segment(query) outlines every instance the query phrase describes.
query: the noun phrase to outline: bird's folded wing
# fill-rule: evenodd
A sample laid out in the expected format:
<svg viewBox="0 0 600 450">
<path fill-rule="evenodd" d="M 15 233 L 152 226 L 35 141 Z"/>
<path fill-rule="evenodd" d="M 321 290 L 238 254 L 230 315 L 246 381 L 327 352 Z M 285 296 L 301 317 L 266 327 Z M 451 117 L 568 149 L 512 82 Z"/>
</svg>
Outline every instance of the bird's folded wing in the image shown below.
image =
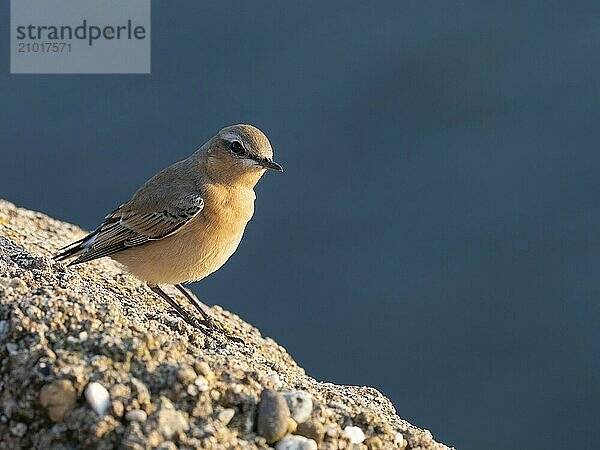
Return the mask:
<svg viewBox="0 0 600 450">
<path fill-rule="evenodd" d="M 82 244 L 87 246 L 86 250 L 71 264 L 77 264 L 113 254 L 133 246 L 141 245 L 149 241 L 162 239 L 175 233 L 202 210 L 204 203 L 200 195 L 194 193 L 184 195 L 157 211 L 147 211 L 141 212 L 128 202 L 121 206 L 106 217 L 102 225 L 95 231 Z"/>
</svg>

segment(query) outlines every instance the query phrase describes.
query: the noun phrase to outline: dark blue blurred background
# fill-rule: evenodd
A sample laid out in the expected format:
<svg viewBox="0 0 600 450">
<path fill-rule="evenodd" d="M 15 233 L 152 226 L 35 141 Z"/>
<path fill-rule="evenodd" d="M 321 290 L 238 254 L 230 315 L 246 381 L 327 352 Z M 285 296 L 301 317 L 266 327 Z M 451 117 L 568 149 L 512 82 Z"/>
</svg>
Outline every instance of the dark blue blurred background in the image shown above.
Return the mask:
<svg viewBox="0 0 600 450">
<path fill-rule="evenodd" d="M 600 3 L 596 1 L 460 2 L 425 1 L 345 2 L 153 2 L 151 76 L 9 75 L 7 1 L 1 5 L 0 115 L 1 197 L 91 229 L 154 172 L 188 155 L 221 127 L 238 122 L 255 123 L 268 134 L 286 174 L 269 174 L 260 182 L 255 216 L 237 253 L 223 269 L 193 288 L 208 304 L 217 303 L 235 312 L 284 345 L 313 377 L 334 382 L 375 386 L 390 397 L 404 418 L 432 430 L 437 439 L 466 450 L 501 448 L 593 448 L 600 439 L 599 295 L 600 291 L 600 177 Z"/>
</svg>

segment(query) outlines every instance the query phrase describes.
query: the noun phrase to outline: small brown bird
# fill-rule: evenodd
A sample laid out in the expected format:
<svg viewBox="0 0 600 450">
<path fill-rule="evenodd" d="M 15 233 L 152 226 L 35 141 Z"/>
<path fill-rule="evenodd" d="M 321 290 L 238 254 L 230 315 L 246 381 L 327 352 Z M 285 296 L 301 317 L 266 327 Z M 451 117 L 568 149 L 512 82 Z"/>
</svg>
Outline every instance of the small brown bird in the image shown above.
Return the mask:
<svg viewBox="0 0 600 450">
<path fill-rule="evenodd" d="M 253 216 L 255 195 L 254 187 L 267 169 L 283 172 L 283 168 L 273 160 L 273 151 L 268 138 L 258 129 L 250 125 L 240 124 L 224 128 L 188 158 L 171 165 L 154 176 L 138 189 L 131 199 L 109 214 L 98 228 L 83 238 L 62 249 L 55 259 L 60 261 L 76 256 L 69 266 L 108 256 L 124 265 L 131 274 L 146 282 L 150 288 L 170 304 L 186 322 L 201 329 L 207 335 L 214 326 L 214 322 L 182 284 L 200 280 L 219 269 L 237 249 L 247 224 Z M 173 284 L 196 308 L 204 316 L 201 322 L 193 318 L 160 288 L 160 284 Z"/>
</svg>

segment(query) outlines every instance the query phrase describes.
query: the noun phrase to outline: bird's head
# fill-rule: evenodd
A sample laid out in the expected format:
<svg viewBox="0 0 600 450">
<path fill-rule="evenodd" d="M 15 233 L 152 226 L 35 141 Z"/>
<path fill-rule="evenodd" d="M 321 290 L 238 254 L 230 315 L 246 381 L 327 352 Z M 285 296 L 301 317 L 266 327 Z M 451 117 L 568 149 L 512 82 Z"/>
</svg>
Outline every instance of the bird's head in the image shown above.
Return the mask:
<svg viewBox="0 0 600 450">
<path fill-rule="evenodd" d="M 212 177 L 218 181 L 227 182 L 238 182 L 254 186 L 267 169 L 283 172 L 282 166 L 273 161 L 273 152 L 270 142 L 263 132 L 251 125 L 239 124 L 224 128 L 206 144 L 205 149 L 208 162 L 208 168 Z"/>
</svg>

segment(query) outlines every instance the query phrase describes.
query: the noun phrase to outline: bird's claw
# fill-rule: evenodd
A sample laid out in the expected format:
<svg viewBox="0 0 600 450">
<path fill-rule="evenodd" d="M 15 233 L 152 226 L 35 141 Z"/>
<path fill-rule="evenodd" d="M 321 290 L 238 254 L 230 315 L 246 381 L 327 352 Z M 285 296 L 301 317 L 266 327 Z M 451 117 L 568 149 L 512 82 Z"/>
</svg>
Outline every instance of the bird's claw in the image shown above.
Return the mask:
<svg viewBox="0 0 600 450">
<path fill-rule="evenodd" d="M 243 339 L 235 335 L 233 330 L 228 325 L 223 322 L 213 318 L 210 319 L 212 328 L 213 329 L 218 331 L 222 334 L 228 339 L 234 342 L 244 343 Z"/>
<path fill-rule="evenodd" d="M 212 333 L 215 331 L 221 334 L 229 340 L 235 342 L 243 344 L 245 343 L 244 340 L 234 334 L 234 331 L 227 325 L 223 322 L 209 316 L 202 320 L 195 319 L 197 329 L 198 327 L 206 336 L 212 337 Z"/>
</svg>

